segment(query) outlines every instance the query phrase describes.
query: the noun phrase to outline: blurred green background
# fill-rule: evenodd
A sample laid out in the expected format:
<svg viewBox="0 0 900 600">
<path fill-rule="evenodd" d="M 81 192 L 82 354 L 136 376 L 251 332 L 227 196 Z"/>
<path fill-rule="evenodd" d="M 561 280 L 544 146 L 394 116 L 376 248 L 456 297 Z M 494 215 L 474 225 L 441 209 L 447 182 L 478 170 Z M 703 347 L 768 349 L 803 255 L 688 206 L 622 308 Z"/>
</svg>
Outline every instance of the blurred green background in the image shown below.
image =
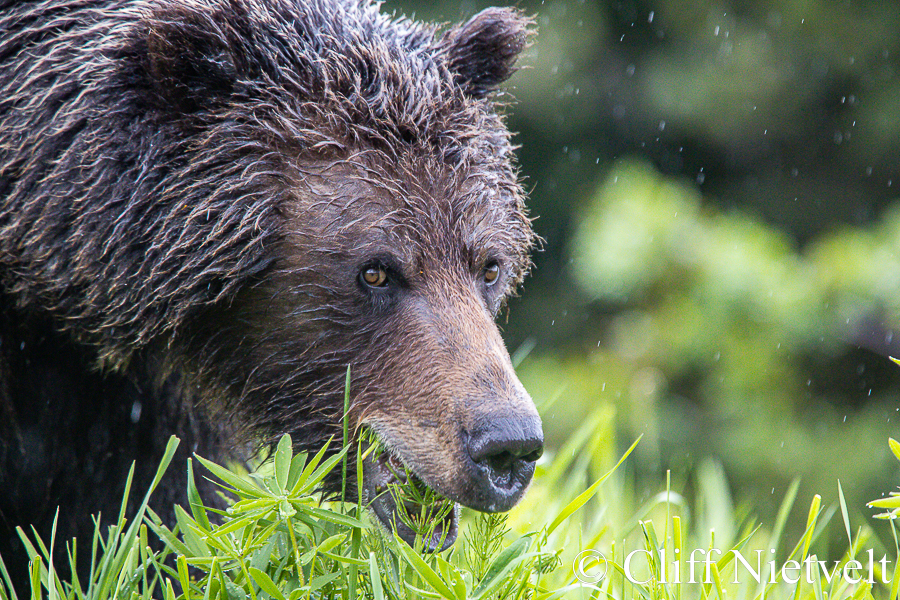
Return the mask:
<svg viewBox="0 0 900 600">
<path fill-rule="evenodd" d="M 668 468 L 679 489 L 690 491 L 700 465 L 721 464 L 737 505 L 746 504 L 762 521 L 770 520 L 792 478 L 802 477 L 801 499 L 821 492 L 826 503 L 836 499 L 839 478 L 853 512 L 869 514 L 863 503 L 895 485 L 900 478 L 885 441 L 900 425 L 900 370 L 885 357 L 900 354 L 900 143 L 900 7 L 897 2 L 812 0 L 733 2 L 530 0 L 518 4 L 536 17 L 540 32 L 509 86 L 518 103 L 510 115 L 537 230 L 546 242 L 526 287 L 502 323 L 511 350 L 528 354 L 519 368 L 523 381 L 538 403 L 556 401 L 545 410 L 545 429 L 552 449 L 597 409 L 614 410 L 620 448 L 644 432 L 637 459 L 629 460 L 637 491 L 646 496 L 657 492 Z M 468 18 L 488 2 L 391 0 L 384 9 L 447 23 Z"/>
</svg>

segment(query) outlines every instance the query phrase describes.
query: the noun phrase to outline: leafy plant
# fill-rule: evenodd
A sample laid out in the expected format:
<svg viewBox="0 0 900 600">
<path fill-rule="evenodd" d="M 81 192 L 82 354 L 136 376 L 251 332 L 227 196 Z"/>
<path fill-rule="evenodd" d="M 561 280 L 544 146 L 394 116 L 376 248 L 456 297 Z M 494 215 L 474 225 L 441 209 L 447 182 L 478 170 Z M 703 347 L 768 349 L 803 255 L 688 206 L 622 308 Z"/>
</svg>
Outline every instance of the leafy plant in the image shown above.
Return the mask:
<svg viewBox="0 0 900 600">
<path fill-rule="evenodd" d="M 282 437 L 266 467 L 249 476 L 199 457 L 195 459 L 233 502 L 225 511 L 206 505 L 196 489 L 193 459 L 188 464 L 188 508 L 175 507 L 176 522 L 171 527 L 146 506 L 149 492 L 134 519 L 128 523 L 123 512 L 104 538 L 98 525 L 93 544 L 93 566 L 87 581 L 61 582 L 50 558 L 56 539 L 47 546 L 35 535 L 20 534 L 32 558 L 30 598 L 85 600 L 108 598 L 184 600 L 416 599 L 441 598 L 457 600 L 494 599 L 616 598 L 622 600 L 680 600 L 684 598 L 809 599 L 840 598 L 869 599 L 878 588 L 897 598 L 896 567 L 890 585 L 880 569 L 877 581 L 854 581 L 834 575 L 860 560 L 873 536 L 867 527 L 851 531 L 849 512 L 839 485 L 839 506 L 823 507 L 818 496 L 812 499 L 803 535 L 791 548 L 784 547 L 783 530 L 798 493 L 796 482 L 788 491 L 773 527 L 768 530 L 748 519 L 746 511 L 728 509 L 726 516 L 733 534 L 710 531 L 701 512 L 711 506 L 721 514 L 725 505 L 717 491 L 694 502 L 695 516 L 684 496 L 672 490 L 668 479 L 662 492 L 640 503 L 628 491 L 627 478 L 620 468 L 638 441 L 587 487 L 575 482 L 605 462 L 613 445 L 603 426 L 607 417 L 598 417 L 573 435 L 573 442 L 540 466 L 528 501 L 508 515 L 468 515 L 466 532 L 452 549 L 441 553 L 422 553 L 420 540 L 412 547 L 370 521 L 365 507 L 359 503 L 325 503 L 316 491 L 319 483 L 346 458 L 348 446 L 329 455 L 329 444 L 314 455 L 293 453 L 290 436 Z M 827 522 L 840 511 L 849 546 L 828 569 L 812 569 L 813 580 L 793 581 L 771 561 L 754 580 L 736 555 L 769 552 L 781 562 L 818 565 L 815 549 Z M 418 499 L 425 506 L 442 505 L 427 491 L 402 485 L 393 491 L 402 505 Z M 575 559 L 585 550 L 597 551 L 596 571 L 606 570 L 606 576 L 587 580 Z M 691 581 L 687 577 L 695 551 L 711 557 L 715 548 L 728 548 L 700 568 L 706 576 Z M 18 600 L 0 559 L 0 600 Z M 900 508 L 900 494 L 872 503 L 895 511 Z M 178 443 L 173 438 L 153 486 L 158 483 Z M 722 472 L 707 468 L 699 476 L 716 479 Z M 76 548 L 69 546 L 66 555 L 73 566 Z M 356 464 L 356 478 L 362 477 L 361 455 Z M 713 480 L 700 488 L 721 490 Z M 409 521 L 420 527 L 424 522 L 414 514 Z M 900 445 L 891 440 L 891 446 L 900 459 Z M 635 565 L 635 553 L 647 560 Z M 153 535 L 161 540 L 154 550 Z"/>
</svg>

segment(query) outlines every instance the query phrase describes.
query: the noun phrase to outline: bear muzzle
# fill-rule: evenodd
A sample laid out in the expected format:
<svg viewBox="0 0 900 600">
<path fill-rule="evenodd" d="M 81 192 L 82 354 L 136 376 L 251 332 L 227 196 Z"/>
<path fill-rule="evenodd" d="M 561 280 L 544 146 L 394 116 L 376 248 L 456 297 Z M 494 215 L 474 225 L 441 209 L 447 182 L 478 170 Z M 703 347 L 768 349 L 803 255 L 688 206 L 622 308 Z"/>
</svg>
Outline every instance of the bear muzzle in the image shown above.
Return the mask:
<svg viewBox="0 0 900 600">
<path fill-rule="evenodd" d="M 458 499 L 466 506 L 482 512 L 503 512 L 512 508 L 523 495 L 533 475 L 536 461 L 543 455 L 543 433 L 540 419 L 536 414 L 517 417 L 496 416 L 484 419 L 469 432 L 466 448 L 471 465 L 472 483 L 468 492 Z"/>
<path fill-rule="evenodd" d="M 512 508 L 523 496 L 533 476 L 536 462 L 543 453 L 543 435 L 541 422 L 535 411 L 520 415 L 483 415 L 467 429 L 459 429 L 459 446 L 454 453 L 459 467 L 456 477 L 442 481 L 433 473 L 417 472 L 396 448 L 383 450 L 380 454 L 367 456 L 364 463 L 364 495 L 377 518 L 388 531 L 394 531 L 410 545 L 414 545 L 416 533 L 398 514 L 401 509 L 414 518 L 420 517 L 423 509 L 421 504 L 403 499 L 391 490 L 392 486 L 413 484 L 420 489 L 430 488 L 454 504 L 451 510 L 436 514 L 441 507 L 440 501 L 424 507 L 433 530 L 423 546 L 426 551 L 442 551 L 453 545 L 458 534 L 459 505 L 483 512 L 503 512 Z M 398 501 L 403 502 L 403 507 L 398 506 Z"/>
</svg>

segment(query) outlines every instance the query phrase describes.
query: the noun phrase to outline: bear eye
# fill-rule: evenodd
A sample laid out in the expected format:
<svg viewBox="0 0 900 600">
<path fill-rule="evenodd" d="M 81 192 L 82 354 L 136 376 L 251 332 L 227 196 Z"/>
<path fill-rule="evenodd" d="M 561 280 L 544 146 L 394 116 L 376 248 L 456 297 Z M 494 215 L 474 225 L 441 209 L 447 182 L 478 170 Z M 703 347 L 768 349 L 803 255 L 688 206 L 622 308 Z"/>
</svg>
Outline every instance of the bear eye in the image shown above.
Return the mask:
<svg viewBox="0 0 900 600">
<path fill-rule="evenodd" d="M 498 263 L 492 262 L 486 266 L 483 276 L 484 280 L 487 285 L 492 285 L 498 280 L 500 272 L 500 268 Z"/>
<path fill-rule="evenodd" d="M 365 284 L 371 287 L 382 287 L 386 284 L 388 277 L 384 268 L 377 266 L 371 266 L 362 271 L 361 276 L 362 279 Z"/>
</svg>

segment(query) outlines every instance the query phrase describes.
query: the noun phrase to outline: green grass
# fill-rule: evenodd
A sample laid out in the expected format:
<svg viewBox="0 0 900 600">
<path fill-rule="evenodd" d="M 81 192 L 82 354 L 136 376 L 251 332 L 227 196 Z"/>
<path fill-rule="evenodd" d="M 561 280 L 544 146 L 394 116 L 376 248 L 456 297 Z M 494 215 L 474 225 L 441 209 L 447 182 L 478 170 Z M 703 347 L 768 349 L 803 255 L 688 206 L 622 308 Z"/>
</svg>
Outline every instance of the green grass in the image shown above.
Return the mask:
<svg viewBox="0 0 900 600">
<path fill-rule="evenodd" d="M 293 454 L 290 437 L 284 436 L 264 468 L 250 476 L 197 457 L 189 463 L 188 507 L 176 507 L 176 523 L 164 523 L 147 505 L 151 487 L 137 515 L 120 514 L 117 523 L 106 531 L 97 530 L 90 550 L 94 567 L 88 581 L 60 581 L 47 549 L 61 546 L 61 540 L 41 540 L 20 532 L 32 558 L 32 588 L 14 593 L 0 561 L 0 600 L 72 599 L 258 600 L 423 598 L 492 599 L 615 598 L 621 600 L 785 599 L 798 600 L 897 598 L 896 541 L 884 566 L 876 564 L 874 586 L 865 581 L 869 549 L 878 547 L 877 559 L 884 553 L 866 524 L 853 529 L 842 491 L 837 506 L 823 507 L 818 496 L 812 498 L 802 537 L 788 541 L 783 533 L 797 494 L 796 484 L 787 492 L 774 525 L 754 524 L 747 511 L 732 508 L 720 469 L 698 469 L 700 497 L 692 503 L 672 488 L 670 480 L 660 482 L 660 493 L 640 502 L 630 488 L 626 461 L 638 440 L 622 456 L 616 453 L 612 413 L 599 411 L 572 435 L 568 443 L 540 464 L 526 500 L 508 515 L 464 514 L 463 533 L 453 548 L 440 554 L 424 554 L 374 525 L 363 506 L 348 502 L 323 503 L 315 489 L 329 471 L 338 467 L 350 477 L 362 478 L 360 463 L 345 465 L 346 448 L 328 458 L 326 447 L 316 455 Z M 235 501 L 223 512 L 205 505 L 194 484 L 196 466 Z M 832 550 L 823 570 L 812 558 L 831 520 L 849 541 L 841 552 Z M 733 552 L 749 560 L 759 551 L 763 567 L 757 581 Z M 895 494 L 871 503 L 895 516 L 900 507 L 900 496 Z M 779 570 L 789 560 L 816 566 L 793 583 L 796 572 Z M 162 477 L 178 442 L 173 438 L 153 487 Z M 586 584 L 579 581 L 572 565 L 581 558 Z M 692 551 L 696 557 L 694 582 L 689 581 Z M 859 559 L 862 569 L 840 576 Z M 722 550 L 712 561 L 704 558 L 710 549 Z M 777 568 L 773 576 L 764 568 L 771 560 Z M 900 444 L 890 443 L 900 459 Z"/>
</svg>

